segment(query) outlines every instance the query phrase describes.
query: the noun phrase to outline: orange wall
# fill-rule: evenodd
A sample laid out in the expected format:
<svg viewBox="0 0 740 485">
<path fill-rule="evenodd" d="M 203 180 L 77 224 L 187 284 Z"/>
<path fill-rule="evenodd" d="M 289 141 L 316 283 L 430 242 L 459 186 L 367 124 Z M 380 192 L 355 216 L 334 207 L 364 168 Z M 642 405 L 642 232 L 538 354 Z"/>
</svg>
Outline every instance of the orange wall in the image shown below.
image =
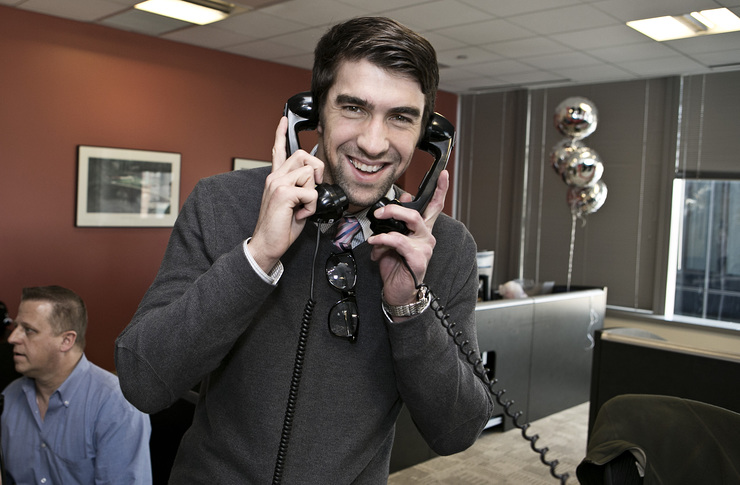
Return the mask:
<svg viewBox="0 0 740 485">
<path fill-rule="evenodd" d="M 77 145 L 88 145 L 176 152 L 181 153 L 181 205 L 199 179 L 231 169 L 233 157 L 269 160 L 274 133 L 284 102 L 290 95 L 309 88 L 310 71 L 0 6 L 0 247 L 0 297 L 15 317 L 22 287 L 55 284 L 72 288 L 86 300 L 90 319 L 87 354 L 91 361 L 113 371 L 113 340 L 127 324 L 156 273 L 169 235 L 169 228 L 76 228 L 75 224 Z M 437 109 L 455 122 L 457 97 L 448 93 L 440 93 Z M 424 162 L 409 169 L 408 185 L 413 193 L 428 165 Z"/>
</svg>

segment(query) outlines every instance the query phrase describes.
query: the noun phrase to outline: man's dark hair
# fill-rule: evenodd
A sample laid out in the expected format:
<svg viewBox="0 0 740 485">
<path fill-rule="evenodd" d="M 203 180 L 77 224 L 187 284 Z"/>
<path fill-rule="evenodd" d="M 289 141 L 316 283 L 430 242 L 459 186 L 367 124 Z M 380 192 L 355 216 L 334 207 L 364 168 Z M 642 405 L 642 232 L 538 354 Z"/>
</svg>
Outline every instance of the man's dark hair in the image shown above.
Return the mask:
<svg viewBox="0 0 740 485">
<path fill-rule="evenodd" d="M 49 322 L 54 332 L 58 335 L 65 331 L 74 330 L 77 335 L 75 344 L 81 349 L 85 349 L 85 336 L 87 325 L 87 312 L 85 304 L 81 298 L 73 291 L 59 286 L 26 287 L 22 291 L 21 301 L 46 301 L 52 303 L 52 310 Z"/>
<path fill-rule="evenodd" d="M 315 112 L 320 113 L 324 106 L 326 94 L 335 81 L 338 68 L 342 62 L 365 60 L 392 73 L 405 76 L 418 82 L 425 97 L 425 105 L 422 122 L 424 127 L 434 110 L 434 106 L 439 80 L 439 70 L 435 50 L 427 40 L 410 29 L 391 19 L 383 17 L 358 17 L 336 25 L 326 32 L 316 46 L 311 86 Z"/>
</svg>

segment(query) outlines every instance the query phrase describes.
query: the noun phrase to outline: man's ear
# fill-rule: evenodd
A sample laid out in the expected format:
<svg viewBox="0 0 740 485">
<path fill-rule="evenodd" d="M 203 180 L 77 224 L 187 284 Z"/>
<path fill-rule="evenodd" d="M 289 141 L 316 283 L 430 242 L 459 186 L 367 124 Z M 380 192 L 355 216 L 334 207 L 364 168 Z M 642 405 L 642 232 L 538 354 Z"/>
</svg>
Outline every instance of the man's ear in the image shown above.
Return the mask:
<svg viewBox="0 0 740 485">
<path fill-rule="evenodd" d="M 77 336 L 76 332 L 72 330 L 69 330 L 62 333 L 62 338 L 61 351 L 66 352 L 73 348 L 76 342 L 76 338 Z"/>
</svg>

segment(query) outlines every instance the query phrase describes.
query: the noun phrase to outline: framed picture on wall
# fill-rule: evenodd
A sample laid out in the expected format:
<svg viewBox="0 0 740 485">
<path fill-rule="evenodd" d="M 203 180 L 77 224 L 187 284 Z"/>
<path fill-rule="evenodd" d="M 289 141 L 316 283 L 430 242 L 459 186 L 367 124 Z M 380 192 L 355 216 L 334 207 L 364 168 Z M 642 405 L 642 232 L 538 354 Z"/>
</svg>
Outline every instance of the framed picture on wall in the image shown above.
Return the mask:
<svg viewBox="0 0 740 485">
<path fill-rule="evenodd" d="M 173 226 L 179 210 L 180 168 L 181 154 L 177 153 L 88 146 L 80 145 L 78 149 L 78 169 L 76 227 L 169 227 Z"/>
<path fill-rule="evenodd" d="M 236 170 L 250 169 L 265 166 L 270 166 L 272 162 L 270 162 L 240 158 L 233 158 L 233 169 Z"/>
</svg>

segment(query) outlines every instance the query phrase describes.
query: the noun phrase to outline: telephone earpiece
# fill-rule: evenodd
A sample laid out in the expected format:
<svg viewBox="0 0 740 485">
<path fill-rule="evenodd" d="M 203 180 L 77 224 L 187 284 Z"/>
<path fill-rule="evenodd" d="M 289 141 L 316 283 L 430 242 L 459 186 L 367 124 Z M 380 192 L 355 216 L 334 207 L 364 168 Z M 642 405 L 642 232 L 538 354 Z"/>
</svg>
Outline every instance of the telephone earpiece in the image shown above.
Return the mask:
<svg viewBox="0 0 740 485">
<path fill-rule="evenodd" d="M 448 120 L 438 113 L 434 112 L 419 143 L 418 148 L 431 154 L 435 157 L 433 164 L 422 180 L 417 194 L 413 201 L 403 203 L 397 200 L 390 200 L 385 197 L 372 206 L 368 213 L 368 217 L 371 222 L 371 228 L 374 233 L 383 233 L 395 231 L 406 235 L 409 231 L 404 222 L 393 219 L 377 219 L 374 215 L 375 210 L 390 204 L 396 204 L 413 209 L 422 214 L 434 194 L 439 176 L 445 168 L 450 156 L 455 140 L 455 128 Z"/>
<path fill-rule="evenodd" d="M 286 153 L 288 157 L 300 148 L 298 133 L 302 131 L 316 129 L 318 125 L 318 116 L 313 110 L 312 97 L 310 91 L 293 95 L 287 102 L 284 109 L 284 114 L 288 119 L 289 126 L 287 133 Z M 318 192 L 317 207 L 311 220 L 318 222 L 332 222 L 340 218 L 349 205 L 348 199 L 344 191 L 337 184 L 320 184 L 316 186 Z"/>
<path fill-rule="evenodd" d="M 417 147 L 431 154 L 435 159 L 430 169 L 425 175 L 419 187 L 419 191 L 413 201 L 401 203 L 400 201 L 384 198 L 377 202 L 370 208 L 368 214 L 374 234 L 396 231 L 406 235 L 409 231 L 404 222 L 393 219 L 378 219 L 374 217 L 375 210 L 390 204 L 398 204 L 418 211 L 423 212 L 434 194 L 440 173 L 445 169 L 455 142 L 455 130 L 453 125 L 440 114 L 434 112 Z M 286 151 L 288 157 L 300 148 L 298 136 L 300 131 L 317 129 L 318 123 L 318 114 L 313 111 L 312 95 L 309 91 L 295 95 L 288 100 L 283 113 L 288 117 L 289 125 L 287 135 Z M 348 198 L 339 185 L 319 184 L 316 188 L 319 193 L 316 212 L 311 219 L 318 222 L 332 222 L 340 217 L 348 206 Z"/>
</svg>

